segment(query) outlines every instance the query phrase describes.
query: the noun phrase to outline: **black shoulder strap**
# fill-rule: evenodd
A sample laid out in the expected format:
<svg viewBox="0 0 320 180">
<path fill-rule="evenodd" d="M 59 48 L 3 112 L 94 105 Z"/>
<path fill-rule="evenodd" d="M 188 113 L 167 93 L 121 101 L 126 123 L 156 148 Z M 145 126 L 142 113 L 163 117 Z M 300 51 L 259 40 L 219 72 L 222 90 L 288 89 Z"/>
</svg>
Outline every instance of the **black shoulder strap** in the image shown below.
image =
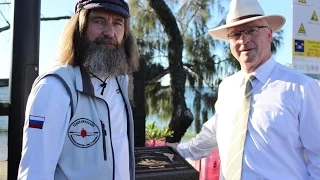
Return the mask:
<svg viewBox="0 0 320 180">
<path fill-rule="evenodd" d="M 121 88 L 119 84 L 118 78 L 116 77 L 115 77 L 120 93 L 124 102 L 125 108 L 127 119 L 127 135 L 129 140 L 130 134 L 130 130 L 129 126 L 130 128 L 129 116 L 129 112 L 128 105 L 125 98 Z"/>
<path fill-rule="evenodd" d="M 70 87 L 73 87 L 71 86 L 69 86 L 67 83 L 60 75 L 56 74 L 44 74 L 40 76 L 34 81 L 32 88 L 37 84 L 38 84 L 40 80 L 46 77 L 51 76 L 55 77 L 61 81 L 70 97 L 71 114 L 70 119 L 73 117 L 75 110 L 76 107 L 75 106 L 77 102 L 74 102 L 78 99 L 77 98 L 72 96 L 75 96 L 72 92 Z M 74 90 L 75 92 L 75 89 Z"/>
</svg>

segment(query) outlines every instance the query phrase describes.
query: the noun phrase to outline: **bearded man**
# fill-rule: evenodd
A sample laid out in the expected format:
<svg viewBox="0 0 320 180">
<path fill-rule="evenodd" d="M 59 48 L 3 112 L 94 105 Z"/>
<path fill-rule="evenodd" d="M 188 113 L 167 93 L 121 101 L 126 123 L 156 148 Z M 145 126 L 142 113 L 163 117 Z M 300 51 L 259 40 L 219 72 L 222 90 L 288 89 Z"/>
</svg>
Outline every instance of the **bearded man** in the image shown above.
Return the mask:
<svg viewBox="0 0 320 180">
<path fill-rule="evenodd" d="M 60 180 L 64 179 L 119 180 L 134 180 L 134 134 L 132 113 L 128 98 L 128 78 L 127 73 L 137 70 L 139 56 L 136 44 L 129 28 L 129 22 L 130 14 L 128 4 L 123 0 L 78 0 L 75 7 L 75 14 L 66 25 L 61 37 L 59 60 L 59 65 L 52 70 L 38 77 L 35 81 L 27 102 L 23 135 L 23 147 L 19 170 L 18 179 L 55 179 Z"/>
</svg>

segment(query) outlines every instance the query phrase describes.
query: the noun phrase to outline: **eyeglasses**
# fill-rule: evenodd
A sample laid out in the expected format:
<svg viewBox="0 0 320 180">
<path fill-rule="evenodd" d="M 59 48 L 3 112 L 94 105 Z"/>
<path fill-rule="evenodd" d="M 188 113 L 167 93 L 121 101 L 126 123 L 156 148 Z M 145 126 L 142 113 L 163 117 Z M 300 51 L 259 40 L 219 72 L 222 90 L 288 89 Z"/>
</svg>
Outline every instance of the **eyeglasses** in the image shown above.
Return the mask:
<svg viewBox="0 0 320 180">
<path fill-rule="evenodd" d="M 233 39 L 235 40 L 239 39 L 243 32 L 244 33 L 247 35 L 251 36 L 251 37 L 256 35 L 258 34 L 258 30 L 261 28 L 270 28 L 267 26 L 255 26 L 251 27 L 245 30 L 234 32 L 229 33 L 227 36 L 229 39 Z"/>
</svg>

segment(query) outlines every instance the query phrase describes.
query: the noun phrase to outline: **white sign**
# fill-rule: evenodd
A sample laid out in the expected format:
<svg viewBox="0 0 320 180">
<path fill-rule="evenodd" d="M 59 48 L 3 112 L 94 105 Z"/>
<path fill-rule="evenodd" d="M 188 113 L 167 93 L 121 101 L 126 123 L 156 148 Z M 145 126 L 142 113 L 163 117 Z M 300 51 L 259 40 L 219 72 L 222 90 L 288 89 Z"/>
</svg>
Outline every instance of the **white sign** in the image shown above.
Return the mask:
<svg viewBox="0 0 320 180">
<path fill-rule="evenodd" d="M 320 0 L 293 0 L 293 6 L 292 4 L 293 14 L 293 32 L 292 53 L 293 60 L 292 62 L 293 68 L 309 76 L 319 80 L 320 78 L 320 16 Z"/>
</svg>

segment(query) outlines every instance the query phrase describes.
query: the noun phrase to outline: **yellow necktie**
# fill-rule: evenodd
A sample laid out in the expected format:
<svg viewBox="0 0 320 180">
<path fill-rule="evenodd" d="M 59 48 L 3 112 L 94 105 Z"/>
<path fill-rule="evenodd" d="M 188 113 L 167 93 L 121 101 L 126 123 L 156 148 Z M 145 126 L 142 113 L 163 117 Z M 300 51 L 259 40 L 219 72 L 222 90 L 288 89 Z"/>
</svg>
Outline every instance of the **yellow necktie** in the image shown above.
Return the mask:
<svg viewBox="0 0 320 180">
<path fill-rule="evenodd" d="M 252 86 L 251 82 L 256 78 L 252 75 L 245 77 L 245 88 L 241 88 L 242 95 L 244 96 L 237 112 L 237 116 L 235 122 L 233 123 L 231 140 L 230 141 L 228 153 L 226 170 L 225 177 L 226 180 L 241 180 L 242 163 L 244 147 L 245 139 L 246 139 L 248 120 L 250 111 L 250 107 L 252 91 Z"/>
</svg>

